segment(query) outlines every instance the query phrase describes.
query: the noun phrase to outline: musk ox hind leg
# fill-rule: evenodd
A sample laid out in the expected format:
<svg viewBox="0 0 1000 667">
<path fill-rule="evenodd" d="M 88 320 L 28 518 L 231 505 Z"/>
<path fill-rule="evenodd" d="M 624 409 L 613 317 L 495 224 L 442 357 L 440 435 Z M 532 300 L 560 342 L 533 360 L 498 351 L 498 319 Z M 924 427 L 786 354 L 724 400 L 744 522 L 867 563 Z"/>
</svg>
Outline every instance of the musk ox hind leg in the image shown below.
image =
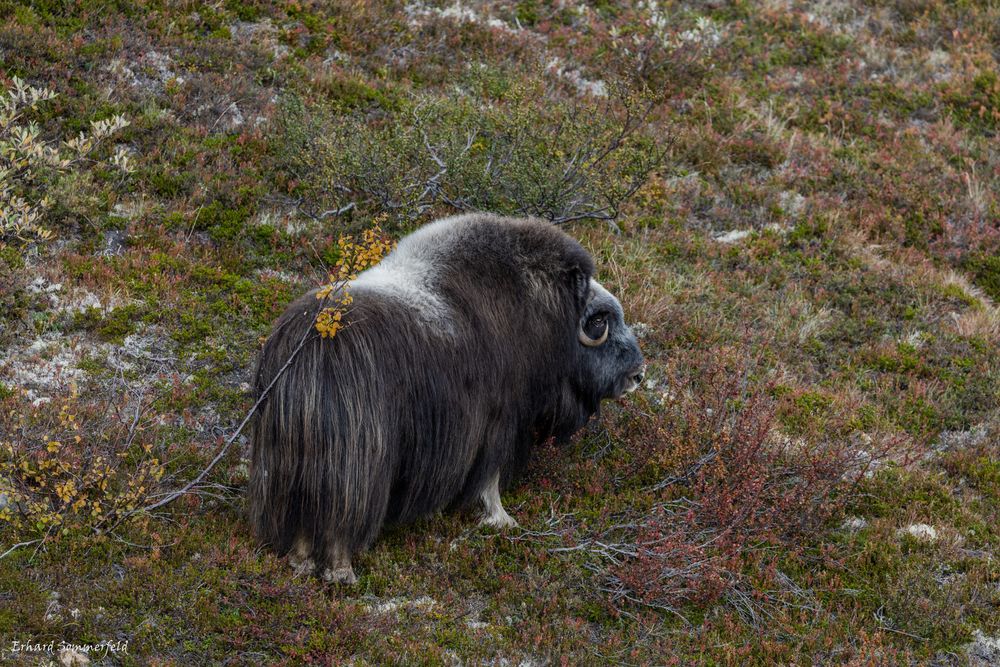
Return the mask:
<svg viewBox="0 0 1000 667">
<path fill-rule="evenodd" d="M 350 556 L 346 550 L 335 544 L 328 543 L 326 547 L 326 567 L 323 567 L 321 577 L 324 582 L 331 583 L 353 584 L 357 582 L 357 577 L 353 571 Z M 303 537 L 298 537 L 288 555 L 288 562 L 292 569 L 295 577 L 318 575 L 316 563 L 311 556 L 312 548 L 309 542 Z"/>
<path fill-rule="evenodd" d="M 288 562 L 292 569 L 295 576 L 312 575 L 316 569 L 315 563 L 311 557 L 311 548 L 308 542 L 304 538 L 300 536 L 295 542 L 291 550 L 288 555 Z"/>
<path fill-rule="evenodd" d="M 347 550 L 339 543 L 328 542 L 327 547 L 327 565 L 324 569 L 322 575 L 323 581 L 327 583 L 335 583 L 351 585 L 357 583 L 357 578 L 353 570 L 351 560 L 351 556 Z"/>
<path fill-rule="evenodd" d="M 499 471 L 488 479 L 488 483 L 481 493 L 481 498 L 485 506 L 486 514 L 479 524 L 501 529 L 516 527 L 517 523 L 506 511 L 502 505 L 499 488 Z"/>
</svg>

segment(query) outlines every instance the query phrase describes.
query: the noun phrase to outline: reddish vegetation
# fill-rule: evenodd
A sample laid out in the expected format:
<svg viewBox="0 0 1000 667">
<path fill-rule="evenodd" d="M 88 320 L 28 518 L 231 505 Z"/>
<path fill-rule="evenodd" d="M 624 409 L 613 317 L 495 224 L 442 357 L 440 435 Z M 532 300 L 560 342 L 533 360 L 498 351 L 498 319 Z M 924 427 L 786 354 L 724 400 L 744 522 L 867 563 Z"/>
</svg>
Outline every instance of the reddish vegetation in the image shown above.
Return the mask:
<svg viewBox="0 0 1000 667">
<path fill-rule="evenodd" d="M 774 572 L 769 554 L 778 546 L 794 549 L 795 541 L 824 523 L 843 503 L 840 491 L 863 473 L 848 446 L 829 443 L 807 449 L 804 441 L 779 442 L 775 435 L 775 400 L 769 396 L 768 387 L 750 380 L 750 365 L 745 361 L 736 368 L 724 368 L 717 362 L 703 358 L 667 382 L 669 396 L 653 415 L 626 406 L 611 429 L 613 436 L 634 444 L 628 472 L 653 482 L 654 505 L 640 517 L 612 528 L 584 547 L 611 562 L 607 592 L 616 606 L 629 599 L 653 607 L 675 610 L 688 602 L 701 606 L 733 592 L 751 570 L 758 587 Z"/>
</svg>

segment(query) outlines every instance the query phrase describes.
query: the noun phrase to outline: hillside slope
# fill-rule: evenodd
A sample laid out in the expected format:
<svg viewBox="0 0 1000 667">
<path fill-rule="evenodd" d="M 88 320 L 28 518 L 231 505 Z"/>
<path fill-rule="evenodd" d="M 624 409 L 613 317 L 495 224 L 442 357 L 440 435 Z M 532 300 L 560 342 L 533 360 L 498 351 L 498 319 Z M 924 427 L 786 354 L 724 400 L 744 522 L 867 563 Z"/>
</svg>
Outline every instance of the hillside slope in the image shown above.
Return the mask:
<svg viewBox="0 0 1000 667">
<path fill-rule="evenodd" d="M 0 2 L 0 300 L 0 657 L 21 665 L 59 658 L 59 642 L 114 644 L 89 654 L 93 664 L 463 664 L 1000 665 L 1000 198 L 1000 5 L 986 1 L 553 2 L 139 2 Z M 378 224 L 395 238 L 441 215 L 472 209 L 541 216 L 561 225 L 594 253 L 602 282 L 619 296 L 650 364 L 643 389 L 611 405 L 566 449 L 543 448 L 525 480 L 503 496 L 520 528 L 500 533 L 478 528 L 474 512 L 451 513 L 392 530 L 354 565 L 361 581 L 347 589 L 300 576 L 250 540 L 244 516 L 245 438 L 240 438 L 203 485 L 163 508 L 138 512 L 202 471 L 249 409 L 249 368 L 268 326 L 295 296 L 322 282 L 341 257 L 338 239 Z"/>
</svg>

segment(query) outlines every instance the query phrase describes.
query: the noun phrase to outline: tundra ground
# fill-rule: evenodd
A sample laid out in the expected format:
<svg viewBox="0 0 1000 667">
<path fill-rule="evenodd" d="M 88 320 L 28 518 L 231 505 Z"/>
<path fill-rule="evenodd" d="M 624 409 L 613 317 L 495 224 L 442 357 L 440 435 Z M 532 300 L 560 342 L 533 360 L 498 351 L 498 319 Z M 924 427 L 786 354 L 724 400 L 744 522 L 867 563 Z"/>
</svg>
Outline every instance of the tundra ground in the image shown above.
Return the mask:
<svg viewBox="0 0 1000 667">
<path fill-rule="evenodd" d="M 144 2 L 49 0 L 31 3 L 0 1 L 0 89 L 11 91 L 17 79 L 54 93 L 0 125 L 0 440 L 0 655 L 18 665 L 58 659 L 58 643 L 127 642 L 127 651 L 89 653 L 93 664 L 454 664 L 985 665 L 1000 662 L 1000 198 L 1000 6 L 991 1 L 545 2 Z M 197 491 L 153 512 L 135 512 L 200 472 L 250 407 L 247 380 L 260 338 L 291 298 L 322 281 L 339 256 L 338 238 L 378 224 L 397 237 L 436 217 L 473 207 L 559 221 L 595 254 L 602 282 L 620 297 L 650 364 L 643 388 L 611 405 L 567 448 L 543 447 L 527 478 L 502 497 L 519 527 L 500 532 L 479 527 L 474 510 L 393 529 L 354 564 L 360 580 L 352 587 L 323 585 L 254 545 L 244 520 L 245 440 L 241 439 Z M 14 653 L 13 641 L 57 648 Z"/>
</svg>

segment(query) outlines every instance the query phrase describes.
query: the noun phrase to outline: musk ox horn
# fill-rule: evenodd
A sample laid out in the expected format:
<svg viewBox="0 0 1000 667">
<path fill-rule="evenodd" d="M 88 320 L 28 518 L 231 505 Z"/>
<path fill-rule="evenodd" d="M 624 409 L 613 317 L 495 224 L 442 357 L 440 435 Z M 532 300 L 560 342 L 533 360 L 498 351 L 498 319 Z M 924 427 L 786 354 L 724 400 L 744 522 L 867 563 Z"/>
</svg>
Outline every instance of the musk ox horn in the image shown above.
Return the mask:
<svg viewBox="0 0 1000 667">
<path fill-rule="evenodd" d="M 481 502 L 487 511 L 483 523 L 500 528 L 516 525 L 501 504 L 500 490 L 522 471 L 535 444 L 548 439 L 567 440 L 596 412 L 602 399 L 617 397 L 636 387 L 644 363 L 617 299 L 593 279 L 594 265 L 588 253 L 564 231 L 545 221 L 472 214 L 438 220 L 401 239 L 395 250 L 346 286 L 354 300 L 336 337 L 323 339 L 313 329 L 321 303 L 312 291 L 291 304 L 276 323 L 258 358 L 253 381 L 257 398 L 275 381 L 255 416 L 251 437 L 251 468 L 248 496 L 249 521 L 258 539 L 289 559 L 299 571 L 321 573 L 328 581 L 354 582 L 352 559 L 371 545 L 386 523 L 411 521 L 442 509 Z M 606 317 L 606 328 L 597 340 L 578 332 L 580 324 L 596 314 Z M 289 364 L 290 356 L 305 336 L 306 342 Z"/>
<path fill-rule="evenodd" d="M 578 334 L 580 342 L 589 347 L 597 347 L 605 343 L 608 337 L 610 326 L 606 321 L 603 333 L 596 339 L 591 338 L 587 335 L 582 326 L 580 328 Z"/>
</svg>

